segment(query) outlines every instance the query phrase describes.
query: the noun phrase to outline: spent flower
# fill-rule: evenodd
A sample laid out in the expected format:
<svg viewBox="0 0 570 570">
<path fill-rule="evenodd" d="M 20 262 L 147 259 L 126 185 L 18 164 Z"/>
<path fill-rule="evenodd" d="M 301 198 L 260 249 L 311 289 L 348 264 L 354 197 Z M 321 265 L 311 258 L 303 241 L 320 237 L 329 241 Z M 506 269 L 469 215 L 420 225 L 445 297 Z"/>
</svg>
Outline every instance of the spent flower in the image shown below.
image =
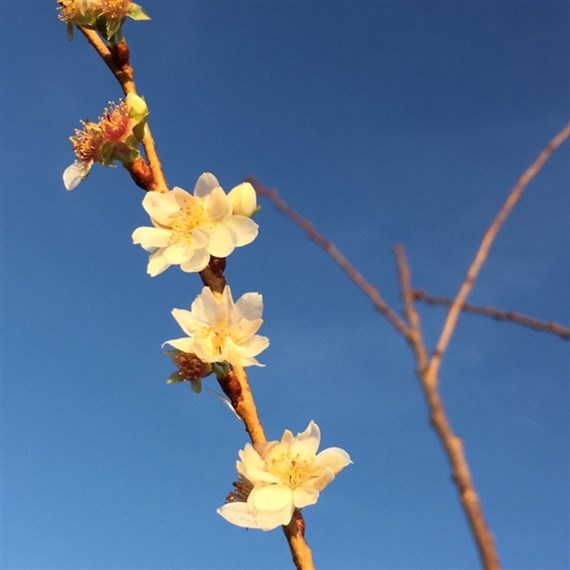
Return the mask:
<svg viewBox="0 0 570 570">
<path fill-rule="evenodd" d="M 229 256 L 235 249 L 253 242 L 258 234 L 258 225 L 247 215 L 255 210 L 256 200 L 255 191 L 249 183 L 239 184 L 227 195 L 216 178 L 212 173 L 204 173 L 198 178 L 193 195 L 178 187 L 167 193 L 148 192 L 143 200 L 143 207 L 149 215 L 154 227 L 138 227 L 132 235 L 133 243 L 138 244 L 151 253 L 146 271 L 152 276 L 158 275 L 173 265 L 179 265 L 184 272 L 200 272 L 208 265 L 211 256 L 222 258 Z"/>
<path fill-rule="evenodd" d="M 212 365 L 204 362 L 194 354 L 183 352 L 177 349 L 165 351 L 166 355 L 170 358 L 178 369 L 170 375 L 167 381 L 168 384 L 174 384 L 186 382 L 190 382 L 192 388 L 195 392 L 200 393 L 202 388 L 202 379 L 206 377 L 212 373 L 213 369 Z"/>
<path fill-rule="evenodd" d="M 116 160 L 128 166 L 141 155 L 138 148 L 142 140 L 145 126 L 149 113 L 145 100 L 134 93 L 130 93 L 118 104 L 111 102 L 97 123 L 86 121 L 82 121 L 83 129 L 76 129 L 74 136 L 70 137 L 76 157 L 76 161 L 64 171 L 63 179 L 66 190 L 71 190 L 88 177 L 93 165 L 97 162 L 105 166 L 112 166 Z"/>
<path fill-rule="evenodd" d="M 319 426 L 312 420 L 305 431 L 295 436 L 286 429 L 280 441 L 273 441 L 252 445 L 248 443 L 239 453 L 237 468 L 240 478 L 234 485 L 236 490 L 228 495 L 228 502 L 216 511 L 231 523 L 241 527 L 270 530 L 290 522 L 295 509 L 300 509 L 314 504 L 318 501 L 320 493 L 335 477 L 339 472 L 352 462 L 350 456 L 341 448 L 328 448 L 317 454 L 321 438 Z"/>
<path fill-rule="evenodd" d="M 204 287 L 201 293 L 193 302 L 190 311 L 182 309 L 173 309 L 172 314 L 179 325 L 188 336 L 164 342 L 183 353 L 195 355 L 204 363 L 226 363 L 245 367 L 253 365 L 262 366 L 255 357 L 269 346 L 269 338 L 256 334 L 262 324 L 263 299 L 260 293 L 246 293 L 234 303 L 230 287 L 226 286 L 221 294 L 215 294 L 208 287 Z"/>
<path fill-rule="evenodd" d="M 101 33 L 111 42 L 119 38 L 122 25 L 127 17 L 136 20 L 146 20 L 150 19 L 141 6 L 129 0 L 58 0 L 59 8 L 59 19 L 66 23 L 68 27 L 68 38 L 73 38 L 73 26 L 75 25 L 97 30 Z"/>
</svg>

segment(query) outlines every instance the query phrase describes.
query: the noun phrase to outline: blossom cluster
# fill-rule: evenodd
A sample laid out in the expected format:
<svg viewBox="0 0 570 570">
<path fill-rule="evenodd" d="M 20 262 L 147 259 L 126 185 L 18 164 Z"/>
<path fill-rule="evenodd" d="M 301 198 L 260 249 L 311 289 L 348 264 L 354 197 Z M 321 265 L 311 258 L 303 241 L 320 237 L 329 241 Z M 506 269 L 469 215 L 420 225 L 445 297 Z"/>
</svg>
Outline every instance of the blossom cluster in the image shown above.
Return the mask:
<svg viewBox="0 0 570 570">
<path fill-rule="evenodd" d="M 116 160 L 128 166 L 140 156 L 139 147 L 143 137 L 145 124 L 149 115 L 147 104 L 143 98 L 133 93 L 129 93 L 124 100 L 116 104 L 111 102 L 98 122 L 83 121 L 83 129 L 76 129 L 74 136 L 70 137 L 76 157 L 75 161 L 64 171 L 63 178 L 65 188 L 70 191 L 87 178 L 94 164 L 99 163 L 105 166 L 112 166 Z"/>
<path fill-rule="evenodd" d="M 252 218 L 258 211 L 256 191 L 250 183 L 241 183 L 226 193 L 215 176 L 208 171 L 199 176 L 192 194 L 177 186 L 165 192 L 148 191 L 141 203 L 152 225 L 135 228 L 131 241 L 150 253 L 146 272 L 154 278 L 176 264 L 184 273 L 203 272 L 208 266 L 220 267 L 235 249 L 253 243 L 260 229 Z M 352 461 L 349 455 L 341 448 L 329 448 L 317 454 L 321 438 L 319 426 L 312 420 L 305 431 L 295 436 L 287 429 L 280 440 L 246 445 L 239 453 L 237 465 L 239 480 L 218 513 L 228 521 L 241 527 L 269 530 L 289 524 L 296 510 L 315 504 L 322 490 Z M 230 287 L 226 285 L 220 292 L 204 287 L 188 309 L 174 308 L 171 313 L 186 336 L 166 341 L 163 345 L 176 368 L 167 381 L 171 383 L 190 382 L 194 391 L 200 392 L 202 379 L 214 373 L 222 383 L 229 381 L 232 367 L 265 366 L 256 359 L 269 345 L 269 338 L 258 334 L 263 322 L 263 296 L 256 292 L 245 293 L 235 302 Z M 95 162 L 108 167 L 119 161 L 134 173 L 134 162 L 143 160 L 139 150 L 149 113 L 145 100 L 132 92 L 124 100 L 109 106 L 97 122 L 84 121 L 71 138 L 76 159 L 63 173 L 64 188 L 71 190 L 87 178 Z M 121 27 L 126 17 L 148 19 L 141 7 L 129 0 L 59 0 L 61 18 L 68 26 L 68 34 L 76 25 L 98 30 L 112 44 L 121 38 Z"/>
</svg>

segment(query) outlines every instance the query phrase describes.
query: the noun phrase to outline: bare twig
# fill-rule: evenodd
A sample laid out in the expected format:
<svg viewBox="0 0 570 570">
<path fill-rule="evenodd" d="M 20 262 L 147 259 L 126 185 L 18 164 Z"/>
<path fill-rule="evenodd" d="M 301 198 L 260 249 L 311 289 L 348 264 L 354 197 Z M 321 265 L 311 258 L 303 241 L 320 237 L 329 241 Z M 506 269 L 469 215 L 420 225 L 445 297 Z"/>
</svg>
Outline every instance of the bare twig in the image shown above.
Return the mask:
<svg viewBox="0 0 570 570">
<path fill-rule="evenodd" d="M 267 188 L 252 175 L 245 179 L 254 186 L 258 194 L 271 200 L 276 206 L 281 211 L 291 219 L 307 233 L 309 237 L 325 250 L 371 300 L 375 308 L 384 315 L 400 334 L 406 337 L 410 334 L 410 330 L 403 320 L 391 309 L 382 297 L 378 289 L 366 280 L 363 276 L 338 249 L 335 245 L 316 230 L 311 222 L 302 216 L 285 202 L 280 196 L 277 190 Z"/>
<path fill-rule="evenodd" d="M 132 93 L 138 93 L 134 77 L 134 71 L 130 63 L 128 47 L 125 41 L 121 42 L 117 48 L 117 52 L 112 52 L 105 43 L 95 31 L 79 26 L 80 31 L 84 34 L 88 41 L 106 64 L 121 86 L 125 95 Z M 148 123 L 145 126 L 143 138 L 143 145 L 152 175 L 152 184 L 145 189 L 163 192 L 169 191 L 168 185 L 156 147 L 155 141 Z"/>
<path fill-rule="evenodd" d="M 374 305 L 408 341 L 416 355 L 417 371 L 430 411 L 430 420 L 443 445 L 452 469 L 454 480 L 459 492 L 461 502 L 470 524 L 485 570 L 500 570 L 501 566 L 493 535 L 485 519 L 480 501 L 473 482 L 462 441 L 453 431 L 439 391 L 439 371 L 443 354 L 447 348 L 456 325 L 459 313 L 465 308 L 465 301 L 487 257 L 496 236 L 529 183 L 536 175 L 550 156 L 570 135 L 570 125 L 557 134 L 540 154 L 532 165 L 521 177 L 501 210 L 484 236 L 478 252 L 456 299 L 451 302 L 451 308 L 436 349 L 431 359 L 423 338 L 419 315 L 415 307 L 415 293 L 412 287 L 411 272 L 403 247 L 396 248 L 403 297 L 407 322 L 403 321 L 385 302 L 377 289 L 368 282 L 333 244 L 319 233 L 310 222 L 286 204 L 276 190 L 269 190 L 253 177 L 248 178 L 259 194 L 269 199 L 308 234 L 311 239 L 327 252 L 372 301 Z"/>
<path fill-rule="evenodd" d="M 439 389 L 439 382 L 430 381 L 428 374 L 429 366 L 429 353 L 422 337 L 420 317 L 415 307 L 414 292 L 412 288 L 411 271 L 403 246 L 397 246 L 396 252 L 407 317 L 414 333 L 407 339 L 416 357 L 418 377 L 428 404 L 431 422 L 438 435 L 449 461 L 463 508 L 468 518 L 484 567 L 488 570 L 499 570 L 501 567 L 493 535 L 484 515 L 482 504 L 479 498 L 472 478 L 462 440 L 454 432 L 447 414 Z"/>
<path fill-rule="evenodd" d="M 483 237 L 482 241 L 458 293 L 450 309 L 439 340 L 429 365 L 431 378 L 436 379 L 441 362 L 455 330 L 460 313 L 488 256 L 490 250 L 497 235 L 510 214 L 520 199 L 525 189 L 542 168 L 553 152 L 565 142 L 570 135 L 570 124 L 559 132 L 541 152 L 530 167 L 524 172 L 511 192 L 505 203 Z"/>
<path fill-rule="evenodd" d="M 397 245 L 395 250 L 399 271 L 401 288 L 404 302 L 406 317 L 411 329 L 411 334 L 407 337 L 410 344 L 416 355 L 417 361 L 417 372 L 420 377 L 427 367 L 429 360 L 429 354 L 423 338 L 420 316 L 415 306 L 411 278 L 411 270 L 403 245 Z"/>
<path fill-rule="evenodd" d="M 486 316 L 499 321 L 503 321 L 515 323 L 536 330 L 554 334 L 566 340 L 570 340 L 570 328 L 564 326 L 556 322 L 547 322 L 530 317 L 514 311 L 502 311 L 493 307 L 487 306 L 480 306 L 468 303 L 465 303 L 462 308 L 462 312 Z M 416 289 L 412 292 L 414 299 L 421 301 L 429 305 L 436 306 L 445 306 L 450 307 L 453 303 L 453 299 L 446 297 L 438 297 L 432 296 L 424 291 Z"/>
</svg>

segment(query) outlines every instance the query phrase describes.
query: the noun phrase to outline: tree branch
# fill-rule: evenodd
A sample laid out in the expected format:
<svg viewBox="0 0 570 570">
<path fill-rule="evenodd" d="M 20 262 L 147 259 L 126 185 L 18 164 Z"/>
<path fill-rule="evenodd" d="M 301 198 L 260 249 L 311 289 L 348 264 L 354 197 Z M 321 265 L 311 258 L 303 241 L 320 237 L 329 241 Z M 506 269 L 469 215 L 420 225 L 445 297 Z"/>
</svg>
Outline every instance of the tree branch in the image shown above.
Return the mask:
<svg viewBox="0 0 570 570">
<path fill-rule="evenodd" d="M 458 293 L 451 306 L 440 337 L 429 366 L 431 376 L 435 379 L 445 353 L 455 330 L 463 306 L 487 258 L 496 237 L 510 214 L 519 201 L 525 189 L 542 168 L 546 162 L 554 152 L 558 148 L 570 137 L 570 124 L 559 132 L 541 152 L 530 167 L 524 172 L 511 192 L 503 206 L 483 237 L 482 241 Z"/>
<path fill-rule="evenodd" d="M 517 312 L 511 311 L 502 311 L 493 307 L 487 306 L 481 306 L 465 303 L 462 308 L 463 312 L 485 316 L 500 321 L 512 322 L 535 330 L 554 334 L 565 340 L 570 340 L 570 329 L 556 322 L 547 322 L 533 318 Z M 412 292 L 414 300 L 418 300 L 432 306 L 445 306 L 450 307 L 453 303 L 453 299 L 446 297 L 435 297 L 430 295 L 424 291 L 416 289 Z"/>
<path fill-rule="evenodd" d="M 247 178 L 261 196 L 268 198 L 284 213 L 305 231 L 311 239 L 327 252 L 372 301 L 374 305 L 408 341 L 416 357 L 417 373 L 427 401 L 430 414 L 430 420 L 444 448 L 451 466 L 454 480 L 459 492 L 461 502 L 474 536 L 480 556 L 486 570 L 500 570 L 501 566 L 493 535 L 485 519 L 481 503 L 472 479 L 462 440 L 453 431 L 439 391 L 439 371 L 443 355 L 448 346 L 460 313 L 465 307 L 465 302 L 488 255 L 495 238 L 531 180 L 536 176 L 550 156 L 570 135 L 570 124 L 558 133 L 521 177 L 483 238 L 480 247 L 456 298 L 451 303 L 451 307 L 435 351 L 431 359 L 423 338 L 420 318 L 415 306 L 416 294 L 412 288 L 411 271 L 402 245 L 396 248 L 396 253 L 407 322 L 403 321 L 385 302 L 378 291 L 360 274 L 337 248 L 314 228 L 313 224 L 287 205 L 276 190 L 269 190 L 253 177 Z"/>
<path fill-rule="evenodd" d="M 447 455 L 452 471 L 454 482 L 458 490 L 462 506 L 467 517 L 484 567 L 488 570 L 500 570 L 501 566 L 493 535 L 484 515 L 482 504 L 476 491 L 462 441 L 454 432 L 439 391 L 439 382 L 429 380 L 429 353 L 422 337 L 420 317 L 415 307 L 414 292 L 412 288 L 411 271 L 403 246 L 399 245 L 395 250 L 400 272 L 400 278 L 407 316 L 412 328 L 413 334 L 408 340 L 416 358 L 418 378 L 428 405 L 430 416 L 430 421 L 436 432 Z"/>
</svg>

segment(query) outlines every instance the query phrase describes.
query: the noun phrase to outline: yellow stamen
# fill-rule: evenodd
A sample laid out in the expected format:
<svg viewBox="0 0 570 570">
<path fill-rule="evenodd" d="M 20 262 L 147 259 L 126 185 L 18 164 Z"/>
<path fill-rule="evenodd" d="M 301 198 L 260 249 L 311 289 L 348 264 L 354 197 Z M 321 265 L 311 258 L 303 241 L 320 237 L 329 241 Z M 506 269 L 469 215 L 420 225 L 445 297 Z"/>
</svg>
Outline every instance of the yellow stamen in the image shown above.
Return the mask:
<svg viewBox="0 0 570 570">
<path fill-rule="evenodd" d="M 209 331 L 213 336 L 212 341 L 214 349 L 217 353 L 221 353 L 224 347 L 226 339 L 230 336 L 230 332 L 228 324 L 225 320 L 219 320 L 212 324 Z"/>
<path fill-rule="evenodd" d="M 171 217 L 169 224 L 172 230 L 172 234 L 171 241 L 174 243 L 184 241 L 188 243 L 192 243 L 192 231 L 198 228 L 211 229 L 216 225 L 210 220 L 204 207 L 195 197 L 190 197 L 189 201 L 180 211 Z"/>
<path fill-rule="evenodd" d="M 278 477 L 288 486 L 293 489 L 297 488 L 317 474 L 313 459 L 304 457 L 299 454 L 291 455 L 288 451 L 283 451 L 270 456 L 267 461 L 268 468 L 269 472 Z"/>
<path fill-rule="evenodd" d="M 75 136 L 70 137 L 75 154 L 80 160 L 87 161 L 91 160 L 96 161 L 99 159 L 99 155 L 103 139 L 102 133 L 96 124 L 88 121 L 81 123 L 85 126 L 83 130 L 76 129 Z"/>
</svg>

